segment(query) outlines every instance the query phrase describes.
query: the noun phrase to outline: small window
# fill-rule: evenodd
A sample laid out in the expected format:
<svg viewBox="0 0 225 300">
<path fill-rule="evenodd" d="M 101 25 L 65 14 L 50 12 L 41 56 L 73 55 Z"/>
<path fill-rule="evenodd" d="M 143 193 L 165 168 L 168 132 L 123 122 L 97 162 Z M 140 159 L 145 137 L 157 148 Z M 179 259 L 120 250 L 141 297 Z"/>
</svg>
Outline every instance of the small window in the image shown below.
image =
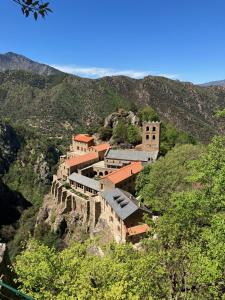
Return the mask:
<svg viewBox="0 0 225 300">
<path fill-rule="evenodd" d="M 146 131 L 149 131 L 149 126 L 147 126 L 146 129 Z"/>
<path fill-rule="evenodd" d="M 146 140 L 149 140 L 149 135 L 146 135 Z"/>
<path fill-rule="evenodd" d="M 154 134 L 152 137 L 152 138 L 154 141 L 156 137 L 155 136 Z"/>
<path fill-rule="evenodd" d="M 152 130 L 153 130 L 154 133 L 156 131 L 156 127 L 154 125 Z"/>
</svg>

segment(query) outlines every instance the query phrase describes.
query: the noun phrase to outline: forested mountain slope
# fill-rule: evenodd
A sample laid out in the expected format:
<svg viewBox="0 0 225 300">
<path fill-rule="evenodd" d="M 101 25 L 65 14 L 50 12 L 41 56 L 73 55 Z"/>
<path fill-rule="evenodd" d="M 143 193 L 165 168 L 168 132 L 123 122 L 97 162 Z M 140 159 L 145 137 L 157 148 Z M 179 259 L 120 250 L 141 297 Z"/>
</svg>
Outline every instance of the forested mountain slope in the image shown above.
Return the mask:
<svg viewBox="0 0 225 300">
<path fill-rule="evenodd" d="M 63 137 L 68 136 L 73 132 L 98 126 L 107 115 L 119 108 L 123 108 L 136 110 L 147 105 L 151 105 L 159 115 L 162 120 L 170 122 L 178 128 L 189 133 L 199 140 L 208 141 L 213 135 L 224 132 L 225 127 L 222 121 L 214 117 L 214 113 L 225 106 L 225 88 L 221 87 L 204 87 L 196 86 L 190 83 L 184 83 L 161 77 L 147 77 L 141 80 L 132 79 L 123 76 L 115 77 L 106 77 L 98 80 L 80 78 L 75 76 L 65 74 L 50 76 L 42 76 L 22 71 L 6 71 L 0 74 L 0 117 L 5 117 L 10 118 L 13 123 L 21 124 L 34 128 L 34 130 L 48 135 L 54 137 Z"/>
</svg>

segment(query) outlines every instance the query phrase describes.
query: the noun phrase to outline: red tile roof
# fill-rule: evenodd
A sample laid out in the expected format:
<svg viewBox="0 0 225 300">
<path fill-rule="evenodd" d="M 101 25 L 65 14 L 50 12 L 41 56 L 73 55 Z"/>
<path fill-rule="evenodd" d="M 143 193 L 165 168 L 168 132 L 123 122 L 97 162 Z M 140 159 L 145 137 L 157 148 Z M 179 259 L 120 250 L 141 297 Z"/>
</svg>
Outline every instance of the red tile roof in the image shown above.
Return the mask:
<svg viewBox="0 0 225 300">
<path fill-rule="evenodd" d="M 90 147 L 96 150 L 98 152 L 104 151 L 105 149 L 105 151 L 109 149 L 110 148 L 110 144 L 106 143 L 105 144 L 101 144 L 94 146 Z"/>
<path fill-rule="evenodd" d="M 128 228 L 127 229 L 127 235 L 130 236 L 136 235 L 148 232 L 149 230 L 149 226 L 146 224 L 142 224 L 140 225 L 135 226 Z"/>
<path fill-rule="evenodd" d="M 142 171 L 143 167 L 141 163 L 142 162 L 134 162 L 111 173 L 101 178 L 103 179 L 107 179 L 114 183 L 115 184 L 120 182 L 128 178 L 133 175 L 138 173 Z"/>
<path fill-rule="evenodd" d="M 66 160 L 66 165 L 69 167 L 76 166 L 86 162 L 91 161 L 98 158 L 98 153 L 93 152 L 91 153 L 85 154 L 80 156 L 74 157 Z"/>
<path fill-rule="evenodd" d="M 74 135 L 74 140 L 79 142 L 88 143 L 94 140 L 94 139 L 93 137 L 88 135 L 89 134 L 79 134 L 75 136 Z"/>
</svg>

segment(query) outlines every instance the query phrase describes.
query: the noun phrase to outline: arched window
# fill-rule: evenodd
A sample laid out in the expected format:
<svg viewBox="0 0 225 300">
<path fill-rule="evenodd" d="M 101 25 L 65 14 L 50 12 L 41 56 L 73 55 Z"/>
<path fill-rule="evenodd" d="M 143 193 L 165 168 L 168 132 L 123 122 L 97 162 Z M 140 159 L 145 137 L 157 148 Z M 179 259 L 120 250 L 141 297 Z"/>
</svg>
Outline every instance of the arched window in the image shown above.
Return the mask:
<svg viewBox="0 0 225 300">
<path fill-rule="evenodd" d="M 99 176 L 103 176 L 103 173 L 101 172 L 99 172 Z"/>
<path fill-rule="evenodd" d="M 146 135 L 146 140 L 149 140 L 149 135 Z"/>
<path fill-rule="evenodd" d="M 105 175 L 108 175 L 108 171 L 105 171 Z"/>
<path fill-rule="evenodd" d="M 146 129 L 146 131 L 149 131 L 149 126 L 147 126 Z"/>
<path fill-rule="evenodd" d="M 154 134 L 152 137 L 152 138 L 154 141 L 156 137 L 155 136 Z"/>
<path fill-rule="evenodd" d="M 153 127 L 153 132 L 157 131 L 156 130 L 156 127 L 154 125 Z"/>
</svg>

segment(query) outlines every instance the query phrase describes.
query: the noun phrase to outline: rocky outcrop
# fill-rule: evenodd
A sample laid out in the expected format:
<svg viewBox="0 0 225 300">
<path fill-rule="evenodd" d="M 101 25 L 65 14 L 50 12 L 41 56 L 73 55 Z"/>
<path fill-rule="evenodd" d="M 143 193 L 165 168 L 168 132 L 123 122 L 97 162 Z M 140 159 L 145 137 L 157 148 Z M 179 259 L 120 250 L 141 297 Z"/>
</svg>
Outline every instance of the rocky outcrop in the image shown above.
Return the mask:
<svg viewBox="0 0 225 300">
<path fill-rule="evenodd" d="M 53 172 L 52 168 L 54 168 L 58 161 L 60 157 L 62 154 L 60 150 L 52 146 L 50 148 L 49 146 L 46 152 L 47 153 L 40 153 L 38 156 L 34 165 L 34 172 L 37 174 L 38 180 L 47 185 L 51 183 L 52 179 Z"/>
<path fill-rule="evenodd" d="M 115 112 L 109 115 L 109 116 L 105 118 L 104 125 L 105 128 L 110 127 L 108 128 L 113 128 L 117 125 L 119 121 L 122 121 L 126 123 L 126 124 L 139 125 L 140 123 L 140 119 L 131 111 L 126 111 L 121 109 L 117 112 Z"/>
<path fill-rule="evenodd" d="M 42 206 L 39 211 L 37 216 L 36 227 L 44 224 L 45 223 L 49 225 L 52 231 L 56 233 L 65 244 L 69 244 L 70 240 L 82 240 L 87 231 L 87 224 L 85 223 L 85 219 L 83 215 L 74 210 L 66 208 L 63 203 L 60 204 L 56 202 L 56 200 L 52 194 L 47 194 L 44 198 Z"/>
</svg>

